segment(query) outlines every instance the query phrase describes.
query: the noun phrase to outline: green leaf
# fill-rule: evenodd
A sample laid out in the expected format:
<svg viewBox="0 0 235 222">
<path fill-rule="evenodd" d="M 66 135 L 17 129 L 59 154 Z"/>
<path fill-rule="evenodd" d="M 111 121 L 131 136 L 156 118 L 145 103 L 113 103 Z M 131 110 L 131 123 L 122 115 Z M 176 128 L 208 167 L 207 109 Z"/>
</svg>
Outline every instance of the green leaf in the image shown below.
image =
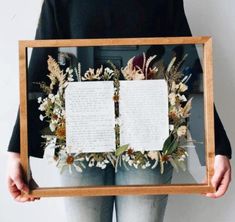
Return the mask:
<svg viewBox="0 0 235 222">
<path fill-rule="evenodd" d="M 163 152 L 164 152 L 168 149 L 172 142 L 172 141 L 174 138 L 172 134 L 168 135 L 170 136 L 165 140 L 163 147 Z"/>
<path fill-rule="evenodd" d="M 172 134 L 170 134 L 170 135 L 166 140 L 164 143 L 163 148 L 163 153 L 165 154 L 169 154 L 173 153 L 176 148 L 178 147 L 178 142 L 179 144 L 177 136 L 175 136 Z"/>
<path fill-rule="evenodd" d="M 177 148 L 179 144 L 178 140 L 179 139 L 175 138 L 174 139 L 169 147 L 167 151 L 167 154 L 172 154 Z"/>
<path fill-rule="evenodd" d="M 128 149 L 129 145 L 130 144 L 126 144 L 122 146 L 117 149 L 115 153 L 116 156 L 120 156 L 122 154 Z"/>
</svg>

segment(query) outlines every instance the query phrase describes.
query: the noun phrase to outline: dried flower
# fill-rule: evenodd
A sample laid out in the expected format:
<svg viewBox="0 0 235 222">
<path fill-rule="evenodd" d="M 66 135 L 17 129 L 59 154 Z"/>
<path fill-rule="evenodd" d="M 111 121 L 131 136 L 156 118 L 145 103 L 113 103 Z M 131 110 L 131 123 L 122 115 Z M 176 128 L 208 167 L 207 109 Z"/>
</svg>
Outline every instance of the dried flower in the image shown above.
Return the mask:
<svg viewBox="0 0 235 222">
<path fill-rule="evenodd" d="M 181 114 L 183 118 L 186 118 L 190 116 L 190 111 L 192 107 L 192 98 L 190 98 L 190 99 L 183 108 L 182 110 L 182 114 Z"/>
<path fill-rule="evenodd" d="M 120 101 L 119 100 L 119 96 L 118 95 L 114 95 L 113 97 L 113 101 L 116 102 Z"/>
<path fill-rule="evenodd" d="M 184 161 L 188 155 L 184 148 L 180 144 L 180 140 L 187 135 L 188 127 L 182 124 L 186 123 L 185 118 L 189 117 L 192 104 L 192 99 L 188 100 L 183 93 L 189 88 L 186 84 L 189 77 L 182 78 L 182 73 L 178 70 L 183 60 L 176 64 L 176 57 L 173 58 L 166 69 L 163 64 L 150 66 L 156 55 L 146 58 L 144 52 L 142 55 L 131 58 L 128 62 L 126 67 L 121 69 L 122 74 L 126 80 L 141 80 L 151 78 L 159 78 L 160 74 L 164 77 L 168 84 L 169 96 L 169 115 L 170 123 L 169 128 L 172 138 L 166 140 L 164 146 L 164 151 L 145 151 L 147 150 L 136 151 L 127 144 L 120 147 L 120 139 L 117 135 L 117 144 L 118 149 L 114 152 L 106 153 L 91 153 L 87 154 L 80 151 L 71 154 L 66 144 L 66 137 L 65 122 L 66 118 L 65 107 L 65 98 L 64 91 L 70 81 L 74 81 L 73 73 L 77 74 L 77 79 L 81 80 L 81 69 L 79 63 L 78 70 L 69 68 L 64 72 L 53 58 L 49 55 L 48 62 L 48 66 L 50 82 L 49 86 L 45 83 L 38 83 L 43 92 L 47 94 L 46 98 L 38 97 L 39 109 L 42 113 L 39 117 L 41 121 L 45 120 L 49 122 L 50 135 L 42 135 L 46 139 L 45 146 L 45 152 L 49 159 L 54 162 L 61 172 L 67 167 L 72 174 L 72 168 L 81 173 L 85 166 L 83 162 L 86 161 L 89 167 L 96 167 L 104 169 L 111 163 L 115 167 L 123 165 L 127 170 L 129 166 L 137 168 L 145 169 L 149 167 L 153 169 L 159 164 L 161 173 L 164 174 L 164 164 L 169 161 L 176 170 L 180 168 L 185 171 L 185 166 Z M 113 98 L 115 102 L 119 102 L 119 75 L 114 74 L 120 72 L 111 64 L 112 70 L 108 67 L 95 69 L 89 68 L 82 78 L 82 80 L 107 80 L 114 79 L 115 92 Z M 115 117 L 115 132 L 119 129 L 120 121 L 119 117 Z M 159 69 L 161 73 L 157 76 Z"/>
<path fill-rule="evenodd" d="M 176 104 L 176 94 L 174 93 L 170 93 L 168 97 L 169 99 L 169 101 L 172 107 L 173 106 Z"/>
<path fill-rule="evenodd" d="M 185 136 L 186 136 L 187 132 L 187 127 L 185 126 L 181 126 L 177 129 L 177 133 L 178 137 Z"/>
<path fill-rule="evenodd" d="M 101 76 L 103 71 L 103 67 L 101 64 L 101 67 L 97 69 L 96 70 L 92 68 L 89 68 L 84 75 L 84 77 L 82 77 L 82 80 L 100 80 L 101 78 Z"/>
<path fill-rule="evenodd" d="M 148 157 L 150 157 L 150 159 L 154 160 L 158 160 L 158 151 L 149 151 L 148 153 Z"/>
<path fill-rule="evenodd" d="M 62 140 L 65 139 L 65 134 L 66 130 L 65 129 L 65 125 L 60 125 L 62 126 L 58 126 L 56 130 L 55 135 L 56 135 L 58 139 Z"/>
<path fill-rule="evenodd" d="M 74 157 L 72 155 L 68 155 L 66 161 L 66 163 L 70 165 L 74 163 Z"/>
<path fill-rule="evenodd" d="M 128 62 L 126 67 L 121 69 L 121 71 L 126 79 L 129 80 L 139 80 L 148 79 L 151 75 L 151 77 L 155 75 L 158 70 L 158 68 L 156 67 L 150 67 L 150 63 L 155 59 L 156 55 L 152 56 L 150 56 L 147 60 L 144 52 L 141 56 L 137 56 L 130 59 Z"/>
<path fill-rule="evenodd" d="M 188 88 L 188 86 L 181 82 L 179 85 L 179 92 L 181 92 L 181 93 L 186 91 Z"/>
</svg>

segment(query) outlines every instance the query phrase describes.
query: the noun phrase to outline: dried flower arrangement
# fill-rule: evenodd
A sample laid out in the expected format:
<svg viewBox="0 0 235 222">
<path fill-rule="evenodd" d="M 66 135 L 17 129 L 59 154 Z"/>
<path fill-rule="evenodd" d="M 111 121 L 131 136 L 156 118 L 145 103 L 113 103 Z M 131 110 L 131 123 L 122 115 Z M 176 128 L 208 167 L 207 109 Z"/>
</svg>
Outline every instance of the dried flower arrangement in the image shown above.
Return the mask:
<svg viewBox="0 0 235 222">
<path fill-rule="evenodd" d="M 188 88 L 186 84 L 190 76 L 183 76 L 180 68 L 184 61 L 186 56 L 178 63 L 176 57 L 173 58 L 167 67 L 153 63 L 156 55 L 147 58 L 143 52 L 143 55 L 134 57 L 129 60 L 126 67 L 119 70 L 109 61 L 110 67 L 102 67 L 95 69 L 89 68 L 81 78 L 80 63 L 78 67 L 70 67 L 63 71 L 55 60 L 50 55 L 48 59 L 48 65 L 50 85 L 43 83 L 38 83 L 46 96 L 38 98 L 39 109 L 42 113 L 40 116 L 41 121 L 48 121 L 49 133 L 41 136 L 45 139 L 43 146 L 45 150 L 44 154 L 47 159 L 52 162 L 59 168 L 61 172 L 67 167 L 71 171 L 73 166 L 78 172 L 82 172 L 86 167 L 98 167 L 102 169 L 106 168 L 108 164 L 112 164 L 117 171 L 119 166 L 140 168 L 144 169 L 150 167 L 153 169 L 160 163 L 161 174 L 164 174 L 164 165 L 170 163 L 178 172 L 179 168 L 186 170 L 185 161 L 188 155 L 185 147 L 187 146 L 189 132 L 187 118 L 189 117 L 192 106 L 192 98 L 188 100 L 185 94 Z M 161 151 L 136 151 L 127 144 L 120 147 L 120 131 L 118 114 L 116 117 L 115 129 L 116 137 L 116 151 L 107 153 L 71 153 L 68 147 L 66 147 L 66 132 L 65 125 L 66 119 L 64 91 L 69 83 L 74 81 L 74 74 L 78 80 L 85 81 L 97 80 L 102 81 L 114 81 L 114 85 L 115 89 L 113 99 L 116 104 L 119 100 L 119 78 L 122 73 L 125 80 L 140 80 L 164 78 L 168 82 L 169 112 L 169 136 L 166 140 Z M 135 63 L 137 60 L 141 60 L 140 64 Z"/>
</svg>

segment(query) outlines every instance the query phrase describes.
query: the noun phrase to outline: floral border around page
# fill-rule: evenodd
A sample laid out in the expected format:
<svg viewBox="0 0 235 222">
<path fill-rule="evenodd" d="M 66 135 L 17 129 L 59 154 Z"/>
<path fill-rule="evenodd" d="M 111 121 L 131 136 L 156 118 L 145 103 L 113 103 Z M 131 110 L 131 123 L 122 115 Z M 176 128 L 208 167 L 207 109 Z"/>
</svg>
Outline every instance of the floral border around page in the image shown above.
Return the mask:
<svg viewBox="0 0 235 222">
<path fill-rule="evenodd" d="M 144 169 L 151 167 L 153 170 L 159 163 L 161 174 L 164 174 L 164 165 L 169 163 L 174 167 L 177 172 L 181 169 L 185 171 L 186 167 L 185 161 L 188 155 L 186 149 L 188 142 L 192 142 L 188 126 L 188 119 L 192 105 L 192 98 L 188 99 L 186 95 L 188 88 L 186 84 L 191 75 L 185 77 L 180 69 L 187 56 L 178 62 L 175 56 L 166 68 L 162 64 L 152 65 L 156 55 L 146 58 L 144 52 L 142 55 L 131 58 L 128 62 L 125 68 L 117 69 L 113 63 L 109 61 L 107 67 L 102 66 L 97 69 L 89 68 L 82 78 L 80 64 L 76 67 L 69 67 L 65 70 L 62 69 L 57 61 L 48 55 L 48 65 L 50 84 L 48 85 L 43 82 L 38 83 L 46 97 L 39 97 L 38 99 L 41 121 L 48 121 L 48 128 L 42 136 L 46 142 L 42 143 L 45 150 L 44 156 L 62 171 L 68 167 L 71 173 L 73 166 L 78 172 L 82 172 L 86 167 L 96 167 L 104 169 L 111 163 L 116 171 L 122 165 L 127 168 L 132 167 Z M 125 80 L 165 79 L 168 84 L 169 110 L 169 136 L 165 141 L 161 151 L 135 151 L 127 144 L 120 147 L 120 131 L 118 114 L 116 109 L 116 121 L 115 125 L 116 143 L 116 151 L 107 153 L 71 153 L 68 147 L 66 147 L 65 122 L 65 101 L 64 96 L 65 90 L 69 82 L 78 81 L 110 81 L 114 81 L 114 93 L 113 98 L 114 102 L 118 104 L 119 100 L 119 78 L 122 74 Z M 138 65 L 137 61 L 143 61 Z"/>
</svg>

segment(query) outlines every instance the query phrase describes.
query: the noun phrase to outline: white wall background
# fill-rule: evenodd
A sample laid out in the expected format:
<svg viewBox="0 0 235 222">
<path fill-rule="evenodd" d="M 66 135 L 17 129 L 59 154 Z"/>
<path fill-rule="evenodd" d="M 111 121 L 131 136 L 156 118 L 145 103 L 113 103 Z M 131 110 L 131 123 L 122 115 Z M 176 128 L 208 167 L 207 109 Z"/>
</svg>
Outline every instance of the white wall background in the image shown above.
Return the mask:
<svg viewBox="0 0 235 222">
<path fill-rule="evenodd" d="M 11 222 L 19 220 L 27 222 L 32 221 L 37 222 L 46 221 L 44 222 L 55 221 L 60 222 L 65 221 L 65 217 L 63 209 L 63 202 L 61 198 L 42 199 L 41 201 L 33 203 L 20 204 L 13 201 L 8 195 L 5 183 L 6 161 L 6 149 L 15 119 L 18 101 L 18 39 L 33 39 L 40 10 L 42 0 L 20 0 L 22 1 L 10 0 L 6 1 L 0 0 L 1 5 L 0 12 L 0 25 L 1 29 L 0 42 L 0 105 L 1 109 L 0 114 L 0 181 L 2 181 L 0 185 L 0 222 Z M 235 90 L 235 73 L 234 58 L 235 46 L 234 42 L 235 30 L 235 2 L 232 0 L 221 1 L 217 0 L 206 0 L 202 1 L 192 0 L 185 0 L 185 9 L 192 30 L 194 35 L 212 35 L 214 40 L 214 71 L 215 101 L 222 120 L 233 147 L 235 146 L 235 132 L 234 119 L 235 101 L 233 97 Z M 188 195 L 170 196 L 166 213 L 165 222 L 175 221 L 180 222 L 189 222 L 208 221 L 219 222 L 223 221 L 228 222 L 233 222 L 235 217 L 235 196 L 231 194 L 235 191 L 235 186 L 233 181 L 229 190 L 225 196 L 217 200 L 213 200 L 200 196 Z M 46 170 L 38 168 L 39 172 L 41 178 L 47 179 Z M 33 165 L 38 166 L 36 159 Z M 233 167 L 235 167 L 235 161 L 232 160 Z"/>
</svg>

